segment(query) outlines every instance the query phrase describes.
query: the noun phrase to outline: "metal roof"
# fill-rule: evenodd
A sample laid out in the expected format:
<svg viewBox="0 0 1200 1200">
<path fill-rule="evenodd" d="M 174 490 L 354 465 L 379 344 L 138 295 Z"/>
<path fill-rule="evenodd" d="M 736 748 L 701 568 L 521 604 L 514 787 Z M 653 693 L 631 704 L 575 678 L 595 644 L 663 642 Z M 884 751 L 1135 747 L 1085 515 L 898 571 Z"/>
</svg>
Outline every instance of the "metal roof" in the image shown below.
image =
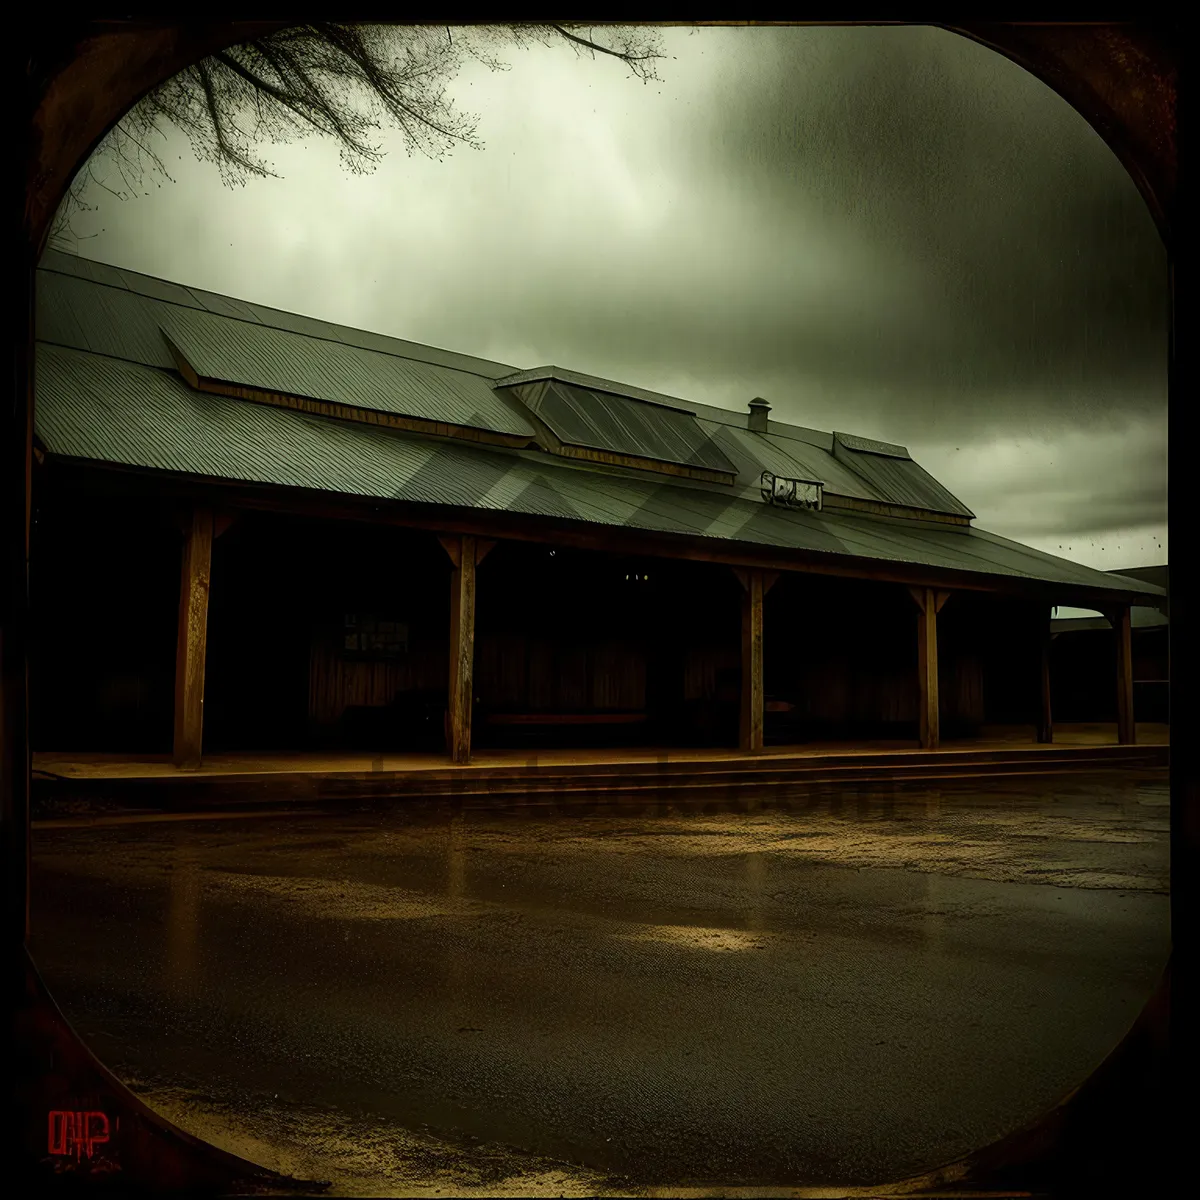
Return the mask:
<svg viewBox="0 0 1200 1200">
<path fill-rule="evenodd" d="M 46 250 L 39 264 L 37 287 L 39 293 L 54 287 L 58 277 L 73 277 L 143 296 L 308 335 L 344 343 L 475 374 L 491 379 L 511 374 L 516 368 L 498 362 L 367 331 L 339 325 L 183 285 L 53 250 Z"/>
<path fill-rule="evenodd" d="M 912 459 L 906 447 L 835 431 L 832 436 L 836 445 L 840 445 L 848 449 L 899 459 Z"/>
<path fill-rule="evenodd" d="M 202 309 L 198 298 L 183 304 L 178 285 L 164 285 L 157 297 L 60 273 L 42 271 L 37 292 L 37 332 L 39 340 L 156 367 L 176 366 L 163 335 L 169 337 L 198 375 L 240 386 L 533 439 L 534 427 L 517 409 L 496 394 L 485 376 L 325 337 L 333 327 L 304 318 L 291 318 L 290 329 Z M 229 302 L 222 306 L 228 313 L 249 306 Z"/>
<path fill-rule="evenodd" d="M 861 478 L 886 502 L 931 511 L 973 518 L 975 514 L 925 470 L 912 460 L 905 448 L 854 438 L 839 433 L 834 435 L 833 456 Z M 864 449 L 863 446 L 885 447 L 883 449 Z"/>
<path fill-rule="evenodd" d="M 492 390 L 487 380 L 476 375 L 331 341 L 315 343 L 311 336 L 174 306 L 160 315 L 160 326 L 198 376 L 261 390 L 287 394 L 533 439 L 534 430 L 530 422 Z"/>
<path fill-rule="evenodd" d="M 822 481 L 827 494 L 970 515 L 941 486 L 909 459 L 887 463 L 896 470 L 887 475 L 878 456 L 849 452 L 850 444 L 895 449 L 842 434 L 840 448 L 831 434 L 770 421 L 765 435 L 747 430 L 746 415 L 559 368 L 544 367 L 516 373 L 508 366 L 277 310 L 48 250 L 38 271 L 38 340 L 163 368 L 177 368 L 163 337 L 164 329 L 196 373 L 238 386 L 487 430 L 507 438 L 534 436 L 520 406 L 487 391 L 542 379 L 585 389 L 587 406 L 572 413 L 570 405 L 552 400 L 548 413 L 564 423 L 582 421 L 587 431 L 571 433 L 582 445 L 733 473 L 733 493 L 758 500 L 761 472 Z M 675 413 L 696 414 L 684 431 Z M 729 487 L 693 479 L 694 486 Z"/>
<path fill-rule="evenodd" d="M 827 491 L 860 499 L 880 500 L 867 484 L 827 454 L 803 443 L 754 432 L 733 426 L 716 426 L 711 440 L 736 467 L 738 494 L 751 499 L 760 500 L 761 476 L 764 471 L 785 478 L 820 480 Z"/>
<path fill-rule="evenodd" d="M 1064 633 L 1103 630 L 1111 630 L 1112 626 L 1104 616 L 1053 618 L 1050 622 L 1052 633 Z M 1167 617 L 1155 608 L 1131 605 L 1131 628 L 1136 629 L 1166 628 L 1169 624 Z"/>
<path fill-rule="evenodd" d="M 596 392 L 557 380 L 549 380 L 524 404 L 539 417 L 562 443 L 584 448 L 719 471 L 735 477 L 737 469 L 713 442 L 710 432 L 686 412 L 610 393 Z"/>
<path fill-rule="evenodd" d="M 174 306 L 157 304 L 127 290 L 97 286 L 88 280 L 39 273 L 36 300 L 36 329 L 38 340 L 157 367 L 174 368 L 174 362 L 160 330 L 158 318 Z"/>
<path fill-rule="evenodd" d="M 680 410 L 696 416 L 695 408 L 683 400 L 638 387 L 554 366 L 544 366 L 517 372 L 496 380 L 495 387 L 511 387 L 548 380 L 556 380 L 592 391 L 621 396 L 651 404 Z"/>
<path fill-rule="evenodd" d="M 1155 584 L 1169 591 L 1169 568 L 1167 564 L 1153 566 L 1110 571 L 1109 574 L 1115 574 Z"/>
<path fill-rule="evenodd" d="M 359 496 L 558 517 L 605 526 L 679 533 L 749 545 L 974 572 L 992 577 L 1043 581 L 1078 588 L 1145 596 L 1160 594 L 1155 586 L 1094 570 L 974 528 L 900 522 L 845 513 L 783 510 L 721 489 L 572 468 L 552 458 L 418 435 L 196 392 L 171 371 L 45 344 L 37 349 L 36 432 L 49 454 L 218 479 L 313 489 Z"/>
<path fill-rule="evenodd" d="M 974 515 L 897 445 L 770 422 L 766 434 L 749 431 L 744 415 L 553 367 L 516 373 L 508 366 L 328 323 L 50 251 L 42 259 L 37 292 L 37 433 L 51 454 L 192 475 L 418 502 L 556 516 L 602 525 L 681 533 L 748 544 L 1037 580 L 1098 592 L 1155 597 L 1166 593 L 1149 581 L 1096 571 L 971 527 L 891 520 L 829 508 L 822 512 L 785 511 L 761 502 L 761 472 L 822 481 L 827 493 L 968 517 Z M 648 472 L 556 458 L 531 449 L 494 449 L 195 392 L 180 378 L 164 330 L 198 374 L 255 389 L 532 437 L 533 429 L 518 406 L 494 389 L 550 380 L 545 422 L 595 448 L 737 473 L 733 486 L 699 480 L 652 477 Z"/>
</svg>

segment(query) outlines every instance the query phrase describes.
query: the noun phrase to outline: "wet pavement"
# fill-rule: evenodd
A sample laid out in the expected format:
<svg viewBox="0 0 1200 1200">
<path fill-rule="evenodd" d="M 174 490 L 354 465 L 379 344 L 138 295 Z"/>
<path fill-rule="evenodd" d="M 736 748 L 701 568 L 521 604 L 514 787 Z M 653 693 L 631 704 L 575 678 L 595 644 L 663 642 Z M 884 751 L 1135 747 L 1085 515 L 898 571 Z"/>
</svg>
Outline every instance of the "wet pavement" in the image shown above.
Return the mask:
<svg viewBox="0 0 1200 1200">
<path fill-rule="evenodd" d="M 625 1194 L 679 1185 L 875 1184 L 936 1166 L 1035 1118 L 1082 1081 L 1122 1037 L 1152 990 L 1169 952 L 1167 772 L 1114 773 L 772 794 L 756 801 L 400 806 L 209 819 L 102 820 L 34 829 L 34 956 L 52 992 L 91 1048 L 167 1117 L 265 1166 L 334 1182 L 334 1194 Z"/>
</svg>

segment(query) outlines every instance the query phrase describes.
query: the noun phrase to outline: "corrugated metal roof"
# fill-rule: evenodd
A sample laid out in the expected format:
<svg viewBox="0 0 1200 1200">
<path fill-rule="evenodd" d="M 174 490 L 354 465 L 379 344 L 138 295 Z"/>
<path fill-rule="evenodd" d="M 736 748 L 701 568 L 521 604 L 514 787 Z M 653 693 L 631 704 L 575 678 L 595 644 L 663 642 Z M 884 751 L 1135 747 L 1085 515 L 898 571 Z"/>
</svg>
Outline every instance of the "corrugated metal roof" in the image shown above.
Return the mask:
<svg viewBox="0 0 1200 1200">
<path fill-rule="evenodd" d="M 49 286 L 56 276 L 74 277 L 144 296 L 292 331 L 328 338 L 348 344 L 484 376 L 493 379 L 514 372 L 511 365 L 371 332 L 333 324 L 195 288 L 56 251 L 46 250 L 39 265 L 38 289 Z"/>
<path fill-rule="evenodd" d="M 554 366 L 544 366 L 514 373 L 496 380 L 495 387 L 512 387 L 545 380 L 555 380 L 590 391 L 626 397 L 646 403 L 679 410 L 696 415 L 694 407 L 681 399 L 634 386 Z"/>
<path fill-rule="evenodd" d="M 1153 585 L 1087 568 L 977 529 L 918 526 L 836 512 L 790 511 L 682 482 L 658 482 L 570 469 L 547 457 L 544 465 L 521 453 L 426 437 L 194 392 L 175 373 L 42 344 L 38 348 L 36 430 L 50 454 L 230 480 L 315 489 L 353 495 L 562 517 L 607 526 L 685 533 L 701 537 L 880 561 L 894 561 L 1129 594 L 1158 595 Z"/>
<path fill-rule="evenodd" d="M 1169 591 L 1169 566 L 1164 564 L 1154 566 L 1110 571 L 1109 574 L 1116 574 L 1143 581 L 1153 583 Z"/>
<path fill-rule="evenodd" d="M 747 434 L 748 438 L 755 438 L 783 453 L 801 467 L 800 476 L 822 480 L 828 492 L 855 498 L 870 500 L 883 499 L 868 483 L 835 459 L 832 455 L 803 440 L 785 437 L 769 432 L 765 434 Z"/>
<path fill-rule="evenodd" d="M 156 367 L 173 368 L 174 363 L 159 327 L 161 314 L 187 310 L 149 300 L 126 289 L 95 285 L 92 281 L 60 275 L 39 275 L 36 299 L 36 332 L 39 340 Z"/>
<path fill-rule="evenodd" d="M 906 447 L 894 444 L 835 431 L 833 435 L 834 442 L 852 450 L 895 458 L 906 459 L 912 458 Z"/>
<path fill-rule="evenodd" d="M 561 368 L 547 366 L 515 374 L 508 366 L 273 309 L 49 250 L 43 258 L 38 284 L 38 337 L 43 340 L 158 367 L 175 367 L 160 330 L 174 331 L 173 339 L 197 371 L 234 384 L 488 430 L 510 436 L 533 436 L 519 412 L 478 386 L 479 378 L 507 383 L 552 378 L 569 388 L 586 384 L 587 413 L 551 398 L 551 410 L 575 444 L 737 473 L 737 491 L 755 498 L 762 470 L 822 481 L 828 494 L 909 505 L 968 516 L 970 512 L 916 464 L 847 449 L 858 445 L 907 454 L 904 449 L 840 434 L 836 453 L 834 436 L 770 421 L 766 435 L 749 432 L 742 415 Z M 671 426 L 675 411 L 695 412 L 697 421 L 685 431 Z M 672 414 L 655 421 L 649 414 Z"/>
<path fill-rule="evenodd" d="M 455 370 L 478 375 L 490 380 L 511 372 L 511 366 L 490 360 L 425 345 L 369 331 L 338 327 L 338 338 L 346 344 L 443 366 Z M 265 314 L 275 310 L 262 309 Z"/>
<path fill-rule="evenodd" d="M 215 314 L 259 323 L 259 318 L 249 303 L 233 297 L 224 296 L 194 288 L 188 289 L 204 309 Z"/>
<path fill-rule="evenodd" d="M 1112 626 L 1104 616 L 1091 617 L 1053 618 L 1050 623 L 1051 631 L 1055 633 L 1065 633 L 1104 630 L 1111 630 Z M 1168 618 L 1154 608 L 1142 606 L 1130 606 L 1131 627 L 1135 629 L 1151 629 L 1168 627 Z"/>
<path fill-rule="evenodd" d="M 44 253 L 39 263 L 39 270 L 58 271 L 84 279 L 119 287 L 127 287 L 118 269 L 83 257 L 48 249 Z"/>
<path fill-rule="evenodd" d="M 802 464 L 760 434 L 727 426 L 718 426 L 712 436 L 713 442 L 737 468 L 739 486 L 757 491 L 762 473 L 766 471 L 781 477 L 816 479 Z"/>
<path fill-rule="evenodd" d="M 736 475 L 737 468 L 713 442 L 711 434 L 688 413 L 610 393 L 592 391 L 557 380 L 549 380 L 527 404 L 561 441 L 570 445 L 624 455 L 638 456 L 664 462 L 704 468 Z"/>
<path fill-rule="evenodd" d="M 780 438 L 789 443 L 794 441 L 809 445 L 832 456 L 834 443 L 832 434 L 814 430 L 804 427 L 788 425 L 777 421 L 768 420 L 767 432 L 769 436 Z"/>
<path fill-rule="evenodd" d="M 533 426 L 512 406 L 506 403 L 480 376 L 327 340 L 317 342 L 308 335 L 173 306 L 160 312 L 161 328 L 199 376 L 253 388 L 529 438 L 535 436 Z"/>
<path fill-rule="evenodd" d="M 243 386 L 533 439 L 534 429 L 519 412 L 495 394 L 486 378 L 434 364 L 269 327 L 263 324 L 207 311 L 194 296 L 193 307 L 59 273 L 41 272 L 37 292 L 37 333 L 40 340 L 156 367 L 176 367 L 163 336 L 165 331 L 199 375 Z"/>
<path fill-rule="evenodd" d="M 835 434 L 834 458 L 845 465 L 866 481 L 882 500 L 889 503 L 972 518 L 974 514 L 931 475 L 910 458 L 902 446 L 895 449 L 903 450 L 903 456 L 857 449 L 848 445 L 843 434 Z"/>
<path fill-rule="evenodd" d="M 136 273 L 123 270 L 117 273 L 127 289 L 151 299 L 159 300 L 192 308 L 199 307 L 199 302 L 189 288 L 173 282 L 150 277 L 141 276 Z"/>
</svg>

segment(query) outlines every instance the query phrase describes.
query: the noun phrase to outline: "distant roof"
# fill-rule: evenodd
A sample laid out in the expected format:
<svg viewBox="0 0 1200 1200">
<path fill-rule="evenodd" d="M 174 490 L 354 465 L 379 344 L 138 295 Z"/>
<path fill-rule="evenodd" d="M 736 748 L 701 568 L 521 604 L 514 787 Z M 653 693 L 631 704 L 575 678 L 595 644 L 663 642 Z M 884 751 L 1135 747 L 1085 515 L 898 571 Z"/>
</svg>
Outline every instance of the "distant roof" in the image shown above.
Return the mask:
<svg viewBox="0 0 1200 1200">
<path fill-rule="evenodd" d="M 1150 583 L 1169 591 L 1169 567 L 1165 564 L 1159 565 L 1125 569 L 1109 572 L 1113 574 L 1118 574 L 1130 578 Z"/>
<path fill-rule="evenodd" d="M 766 434 L 749 431 L 746 416 L 551 367 L 520 373 L 509 366 L 279 311 L 49 251 L 38 273 L 36 433 L 49 455 L 208 478 L 320 490 L 367 497 L 528 514 L 868 560 L 896 562 L 1053 583 L 1094 592 L 1159 595 L 1155 585 L 1099 572 L 972 527 L 969 511 L 898 446 L 769 421 Z M 587 437 L 720 466 L 733 482 L 654 476 L 648 471 L 561 458 L 536 441 L 532 412 L 507 393 L 521 381 L 546 380 L 583 397 L 575 412 Z M 826 496 L 845 499 L 820 511 L 793 511 L 763 502 L 762 472 L 822 482 Z M 471 441 L 387 422 L 395 415 L 478 432 Z M 890 519 L 883 512 L 944 514 L 960 524 Z M 317 408 L 275 407 L 277 393 L 311 398 Z M 205 386 L 204 379 L 220 381 L 226 391 Z M 201 387 L 189 387 L 184 366 Z"/>
<path fill-rule="evenodd" d="M 1099 616 L 1056 618 L 1051 619 L 1051 631 L 1055 633 L 1107 630 L 1112 628 L 1106 617 Z M 1169 623 L 1168 618 L 1156 608 L 1141 606 L 1131 606 L 1130 615 L 1131 627 L 1135 629 L 1150 629 L 1167 627 Z"/>
<path fill-rule="evenodd" d="M 1132 629 L 1152 629 L 1168 627 L 1169 621 L 1167 600 L 1169 592 L 1168 565 L 1164 565 L 1108 571 L 1107 574 L 1153 585 L 1164 593 L 1160 607 L 1132 606 L 1130 612 Z M 1051 622 L 1052 632 L 1060 633 L 1107 630 L 1112 627 L 1105 616 L 1090 616 L 1053 618 Z"/>
</svg>

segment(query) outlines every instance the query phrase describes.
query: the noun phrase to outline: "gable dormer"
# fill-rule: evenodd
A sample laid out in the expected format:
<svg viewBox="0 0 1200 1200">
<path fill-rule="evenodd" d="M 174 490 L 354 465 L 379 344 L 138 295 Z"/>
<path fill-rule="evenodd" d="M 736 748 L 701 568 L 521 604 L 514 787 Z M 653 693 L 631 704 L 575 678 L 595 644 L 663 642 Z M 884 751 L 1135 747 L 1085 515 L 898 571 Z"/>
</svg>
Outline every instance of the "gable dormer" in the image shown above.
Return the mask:
<svg viewBox="0 0 1200 1200">
<path fill-rule="evenodd" d="M 518 402 L 536 425 L 538 444 L 550 454 L 733 486 L 738 470 L 716 443 L 711 435 L 684 404 L 638 389 L 554 367 L 542 367 L 501 378 L 492 387 Z"/>
</svg>

